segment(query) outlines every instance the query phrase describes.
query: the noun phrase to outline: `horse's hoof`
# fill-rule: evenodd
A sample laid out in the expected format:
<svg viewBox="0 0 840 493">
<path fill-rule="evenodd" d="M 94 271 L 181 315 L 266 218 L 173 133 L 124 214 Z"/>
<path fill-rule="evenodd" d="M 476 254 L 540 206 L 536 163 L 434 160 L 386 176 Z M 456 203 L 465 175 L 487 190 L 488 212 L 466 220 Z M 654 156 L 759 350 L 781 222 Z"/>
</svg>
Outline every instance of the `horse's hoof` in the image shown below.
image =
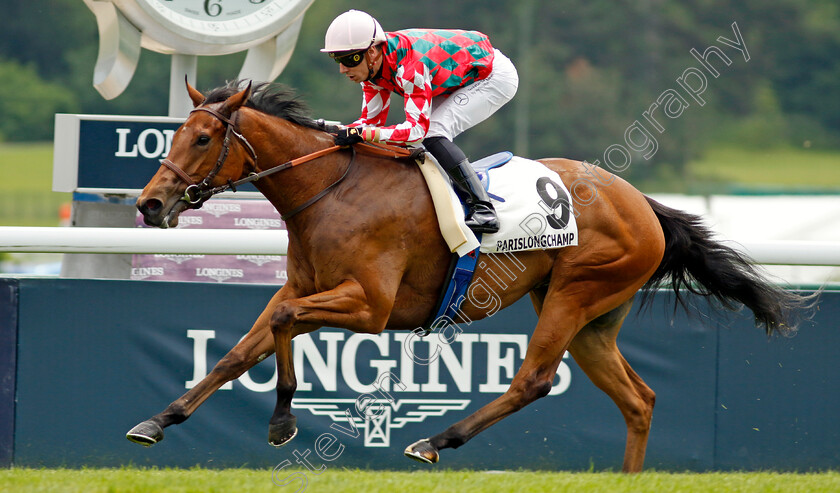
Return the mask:
<svg viewBox="0 0 840 493">
<path fill-rule="evenodd" d="M 144 421 L 133 428 L 126 434 L 126 438 L 131 441 L 148 447 L 153 445 L 163 440 L 164 436 L 163 430 L 159 425 L 152 421 Z"/>
<path fill-rule="evenodd" d="M 437 449 L 433 447 L 428 439 L 424 439 L 414 443 L 405 449 L 404 455 L 410 458 L 426 464 L 433 464 L 438 462 L 439 456 Z"/>
<path fill-rule="evenodd" d="M 285 445 L 297 435 L 298 431 L 296 425 L 296 417 L 292 416 L 291 418 L 277 424 L 270 424 L 268 441 L 271 446 L 279 447 Z"/>
</svg>

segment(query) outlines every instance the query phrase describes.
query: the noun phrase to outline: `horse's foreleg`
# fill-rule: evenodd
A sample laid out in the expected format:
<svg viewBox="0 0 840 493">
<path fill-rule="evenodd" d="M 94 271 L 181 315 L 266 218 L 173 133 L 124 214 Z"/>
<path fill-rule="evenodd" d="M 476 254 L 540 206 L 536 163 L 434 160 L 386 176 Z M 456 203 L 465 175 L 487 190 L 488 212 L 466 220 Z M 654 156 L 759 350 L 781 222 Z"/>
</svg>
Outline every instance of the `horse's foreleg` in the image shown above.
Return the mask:
<svg viewBox="0 0 840 493">
<path fill-rule="evenodd" d="M 334 289 L 302 298 L 285 301 L 278 306 L 271 320 L 271 328 L 274 338 L 277 367 L 277 403 L 269 424 L 269 444 L 279 447 L 289 442 L 297 434 L 296 419 L 291 412 L 291 403 L 296 387 L 296 379 L 293 364 L 291 341 L 297 335 L 314 330 L 321 326 L 327 326 L 350 329 L 355 332 L 378 333 L 384 330 L 393 300 L 388 306 L 387 297 L 371 300 L 371 296 L 357 281 L 346 281 Z"/>
<path fill-rule="evenodd" d="M 178 424 L 188 419 L 198 407 L 224 384 L 240 376 L 274 351 L 274 341 L 270 329 L 270 319 L 279 302 L 286 298 L 281 289 L 272 299 L 246 336 L 219 361 L 210 373 L 191 389 L 168 406 L 165 410 L 131 429 L 126 436 L 128 440 L 150 447 L 164 438 L 163 429 L 173 424 Z"/>
</svg>

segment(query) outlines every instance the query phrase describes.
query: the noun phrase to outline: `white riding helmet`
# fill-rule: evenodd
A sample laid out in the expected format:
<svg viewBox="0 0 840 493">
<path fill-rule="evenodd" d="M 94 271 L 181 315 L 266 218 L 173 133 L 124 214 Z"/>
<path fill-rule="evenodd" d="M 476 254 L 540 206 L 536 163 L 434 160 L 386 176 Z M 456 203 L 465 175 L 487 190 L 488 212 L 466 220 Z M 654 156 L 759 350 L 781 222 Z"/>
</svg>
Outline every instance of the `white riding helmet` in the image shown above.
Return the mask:
<svg viewBox="0 0 840 493">
<path fill-rule="evenodd" d="M 365 12 L 357 10 L 350 10 L 335 18 L 328 28 L 325 37 L 325 47 L 319 51 L 329 53 L 364 50 L 375 44 L 386 42 L 385 34 L 381 26 L 375 18 Z"/>
</svg>

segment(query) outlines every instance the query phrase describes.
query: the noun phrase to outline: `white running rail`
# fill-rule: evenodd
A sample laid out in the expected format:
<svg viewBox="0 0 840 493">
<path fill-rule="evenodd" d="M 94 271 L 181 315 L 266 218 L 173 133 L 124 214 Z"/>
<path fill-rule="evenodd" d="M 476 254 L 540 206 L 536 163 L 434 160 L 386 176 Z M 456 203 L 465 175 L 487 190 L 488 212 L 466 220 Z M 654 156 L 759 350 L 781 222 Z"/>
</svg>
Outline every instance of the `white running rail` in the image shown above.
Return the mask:
<svg viewBox="0 0 840 493">
<path fill-rule="evenodd" d="M 0 227 L 0 252 L 144 254 L 156 253 L 165 254 L 193 254 L 286 255 L 288 246 L 288 237 L 285 230 L 180 229 L 73 227 Z M 725 244 L 737 249 L 752 258 L 757 264 L 778 265 L 840 266 L 840 242 L 796 241 L 742 241 L 724 240 Z"/>
</svg>

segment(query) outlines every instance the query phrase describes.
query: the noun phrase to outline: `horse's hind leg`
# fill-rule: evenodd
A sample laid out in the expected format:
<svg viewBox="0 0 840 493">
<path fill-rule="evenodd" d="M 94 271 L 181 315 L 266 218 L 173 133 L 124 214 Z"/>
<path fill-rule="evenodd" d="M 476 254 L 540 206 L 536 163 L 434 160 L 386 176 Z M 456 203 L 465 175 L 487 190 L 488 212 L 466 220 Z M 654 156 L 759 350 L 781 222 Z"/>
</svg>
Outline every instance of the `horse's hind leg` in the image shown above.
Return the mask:
<svg viewBox="0 0 840 493">
<path fill-rule="evenodd" d="M 431 463 L 438 462 L 440 449 L 459 447 L 490 426 L 550 392 L 555 374 L 565 352 L 581 330 L 600 319 L 594 326 L 605 322 L 604 314 L 613 313 L 616 322 L 612 330 L 600 335 L 614 344 L 615 334 L 629 307 L 629 301 L 655 267 L 644 250 L 637 250 L 638 255 L 626 255 L 595 274 L 601 279 L 588 281 L 581 278 L 571 283 L 564 277 L 569 269 L 555 270 L 547 288 L 532 291 L 531 296 L 539 315 L 538 323 L 530 340 L 524 360 L 507 391 L 501 396 L 438 435 L 414 443 L 405 450 L 405 455 L 416 460 Z M 584 354 L 597 354 L 593 348 L 598 348 L 598 338 L 585 335 L 578 346 Z M 634 433 L 634 453 L 629 465 L 635 469 L 641 467 L 636 444 L 648 435 Z M 614 388 L 608 387 L 608 392 L 617 395 L 633 380 L 629 377 Z M 631 371 L 621 359 L 613 359 L 620 364 L 625 377 Z M 595 379 L 603 384 L 610 380 L 595 370 Z M 618 400 L 621 411 L 635 409 Z M 602 350 L 600 354 L 615 356 L 619 353 Z M 605 376 L 618 371 L 609 366 Z M 616 281 L 620 272 L 624 282 Z M 644 384 L 633 374 L 640 386 Z M 610 344 L 602 343 L 607 350 Z M 627 272 L 639 274 L 630 276 Z M 599 366 L 590 364 L 595 369 Z"/>
<path fill-rule="evenodd" d="M 579 303 L 569 301 L 565 293 L 548 290 L 547 303 L 543 305 L 537 326 L 530 340 L 523 364 L 517 372 L 508 390 L 501 396 L 443 432 L 428 439 L 418 441 L 408 447 L 404 452 L 406 456 L 419 461 L 429 463 L 437 463 L 439 456 L 438 451 L 445 448 L 458 448 L 480 432 L 530 403 L 550 393 L 556 371 L 571 340 L 584 323 L 584 316 Z"/>
<path fill-rule="evenodd" d="M 595 385 L 607 394 L 616 404 L 624 417 L 627 428 L 627 436 L 623 468 L 623 472 L 641 472 L 643 465 L 655 399 L 655 394 L 633 370 L 620 353 L 616 345 L 617 334 L 632 304 L 632 300 L 589 323 L 575 337 L 568 348 L 577 363 Z"/>
</svg>

